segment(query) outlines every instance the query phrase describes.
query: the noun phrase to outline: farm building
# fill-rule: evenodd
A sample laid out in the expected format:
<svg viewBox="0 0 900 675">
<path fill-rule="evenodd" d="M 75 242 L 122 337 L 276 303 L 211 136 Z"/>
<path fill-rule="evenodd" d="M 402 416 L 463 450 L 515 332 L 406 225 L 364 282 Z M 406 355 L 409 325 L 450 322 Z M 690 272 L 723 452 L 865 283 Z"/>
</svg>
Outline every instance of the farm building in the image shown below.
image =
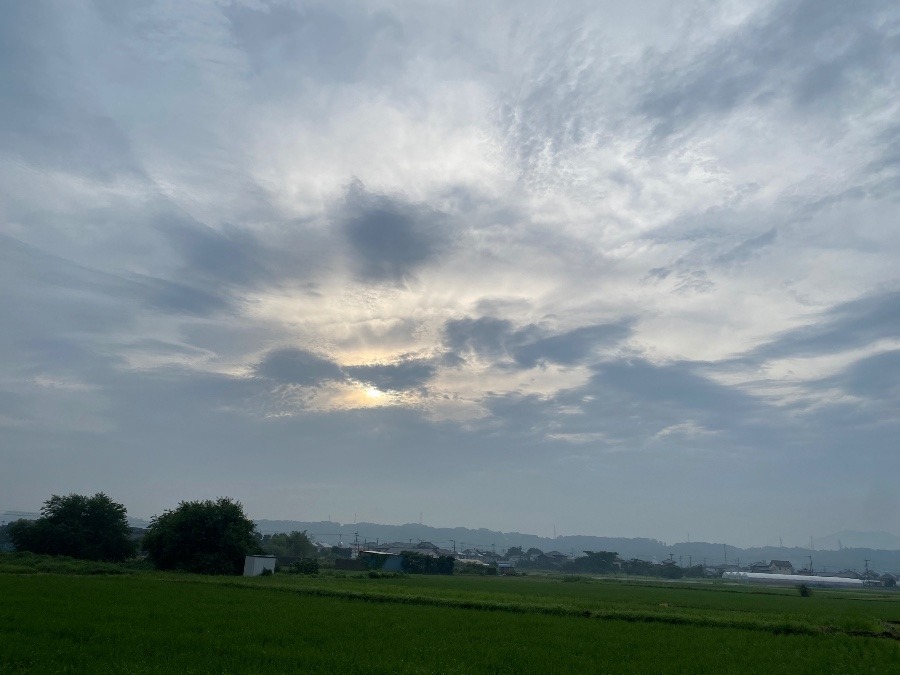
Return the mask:
<svg viewBox="0 0 900 675">
<path fill-rule="evenodd" d="M 266 569 L 274 574 L 276 561 L 275 556 L 267 555 L 246 555 L 243 576 L 260 576 Z"/>
</svg>

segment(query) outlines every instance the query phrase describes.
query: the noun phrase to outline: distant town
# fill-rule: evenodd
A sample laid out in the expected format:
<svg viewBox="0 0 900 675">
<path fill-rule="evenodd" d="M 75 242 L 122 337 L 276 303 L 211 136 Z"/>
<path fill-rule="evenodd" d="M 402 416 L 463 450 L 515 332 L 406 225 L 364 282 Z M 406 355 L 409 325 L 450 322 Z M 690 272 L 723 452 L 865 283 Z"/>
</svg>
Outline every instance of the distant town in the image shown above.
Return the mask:
<svg viewBox="0 0 900 675">
<path fill-rule="evenodd" d="M 792 547 L 764 547 L 744 549 L 728 545 L 703 542 L 681 542 L 670 545 L 654 539 L 572 535 L 552 537 L 466 528 L 437 528 L 421 524 L 389 525 L 370 523 L 343 524 L 331 521 L 287 521 L 257 520 L 256 524 L 263 552 L 276 558 L 278 566 L 288 566 L 310 558 L 337 569 L 399 571 L 409 568 L 409 558 L 452 561 L 455 573 L 471 574 L 588 573 L 673 579 L 724 578 L 736 581 L 775 583 L 779 581 L 817 585 L 866 585 L 894 587 L 900 575 L 900 550 L 871 549 L 838 545 L 837 551 Z M 0 515 L 0 527 L 16 520 L 35 520 L 41 514 L 27 511 L 6 511 Z M 150 521 L 130 518 L 132 538 L 139 544 Z M 0 550 L 11 550 L 10 543 L 0 537 Z M 848 538 L 861 538 L 865 533 L 847 533 Z"/>
</svg>

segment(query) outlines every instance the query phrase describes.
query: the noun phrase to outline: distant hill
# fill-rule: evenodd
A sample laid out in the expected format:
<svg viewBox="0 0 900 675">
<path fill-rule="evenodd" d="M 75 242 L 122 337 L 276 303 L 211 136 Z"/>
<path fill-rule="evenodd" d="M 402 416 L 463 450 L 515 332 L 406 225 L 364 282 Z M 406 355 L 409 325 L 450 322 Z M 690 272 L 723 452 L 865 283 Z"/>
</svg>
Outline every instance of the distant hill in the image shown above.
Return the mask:
<svg viewBox="0 0 900 675">
<path fill-rule="evenodd" d="M 813 540 L 813 548 L 819 550 L 838 550 L 842 548 L 864 548 L 884 550 L 900 550 L 900 537 L 884 531 L 858 531 L 846 530 Z"/>
<path fill-rule="evenodd" d="M 461 550 L 472 548 L 502 552 L 515 545 L 526 549 L 534 547 L 546 552 L 555 550 L 570 555 L 578 555 L 585 551 L 616 551 L 621 557 L 661 561 L 670 557 L 683 565 L 698 564 L 718 565 L 724 562 L 748 565 L 758 561 L 788 560 L 797 568 L 806 567 L 811 559 L 815 570 L 836 572 L 845 569 L 863 570 L 867 558 L 871 570 L 900 572 L 900 543 L 890 550 L 851 546 L 852 538 L 841 539 L 843 550 L 824 550 L 795 547 L 757 547 L 745 549 L 719 543 L 699 542 L 684 542 L 667 545 L 657 539 L 570 535 L 551 538 L 525 533 L 463 528 L 437 528 L 420 524 L 389 525 L 370 523 L 345 524 L 329 521 L 256 520 L 257 527 L 263 534 L 306 530 L 314 539 L 327 544 L 352 544 L 357 535 L 360 543 L 393 541 L 410 542 L 429 541 L 445 548 Z M 863 535 L 891 534 L 886 533 L 857 533 Z M 883 544 L 891 540 L 872 540 Z"/>
</svg>

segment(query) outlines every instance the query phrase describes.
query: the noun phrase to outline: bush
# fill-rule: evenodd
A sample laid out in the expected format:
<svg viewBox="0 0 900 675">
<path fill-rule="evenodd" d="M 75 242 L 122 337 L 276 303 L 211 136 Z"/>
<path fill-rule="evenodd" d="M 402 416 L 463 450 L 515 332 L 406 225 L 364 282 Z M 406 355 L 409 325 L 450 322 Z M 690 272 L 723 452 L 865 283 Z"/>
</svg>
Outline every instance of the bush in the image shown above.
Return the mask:
<svg viewBox="0 0 900 675">
<path fill-rule="evenodd" d="M 318 574 L 320 567 L 318 559 L 306 558 L 294 562 L 289 568 L 289 573 L 300 574 Z"/>
<path fill-rule="evenodd" d="M 91 561 L 64 556 L 57 556 L 27 552 L 17 552 L 0 554 L 0 573 L 7 574 L 49 574 L 72 575 L 120 575 L 133 573 L 130 562 L 124 563 L 118 563 L 99 561 Z"/>
<path fill-rule="evenodd" d="M 810 587 L 806 584 L 802 584 L 797 587 L 800 597 L 809 597 L 812 595 L 812 591 Z"/>
</svg>

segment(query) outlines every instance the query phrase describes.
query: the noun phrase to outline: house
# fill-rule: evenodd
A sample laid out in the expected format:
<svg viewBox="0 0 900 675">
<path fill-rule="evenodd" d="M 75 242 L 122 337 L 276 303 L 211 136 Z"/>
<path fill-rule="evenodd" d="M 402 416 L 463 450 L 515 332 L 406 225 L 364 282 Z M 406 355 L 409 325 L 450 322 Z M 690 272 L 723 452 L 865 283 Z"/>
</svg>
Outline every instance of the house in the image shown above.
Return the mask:
<svg viewBox="0 0 900 675">
<path fill-rule="evenodd" d="M 534 563 L 541 568 L 553 569 L 557 568 L 561 568 L 564 563 L 568 562 L 569 558 L 567 555 L 557 551 L 552 551 L 538 555 Z"/>
<path fill-rule="evenodd" d="M 447 556 L 455 556 L 453 551 L 441 548 L 430 542 L 423 541 L 416 544 L 399 542 L 393 542 L 373 546 L 369 544 L 368 551 L 375 552 L 388 553 L 398 555 L 404 552 L 409 551 L 436 558 Z"/>
<path fill-rule="evenodd" d="M 779 560 L 771 560 L 769 564 L 769 572 L 775 574 L 793 574 L 793 566 L 789 561 Z"/>
</svg>

